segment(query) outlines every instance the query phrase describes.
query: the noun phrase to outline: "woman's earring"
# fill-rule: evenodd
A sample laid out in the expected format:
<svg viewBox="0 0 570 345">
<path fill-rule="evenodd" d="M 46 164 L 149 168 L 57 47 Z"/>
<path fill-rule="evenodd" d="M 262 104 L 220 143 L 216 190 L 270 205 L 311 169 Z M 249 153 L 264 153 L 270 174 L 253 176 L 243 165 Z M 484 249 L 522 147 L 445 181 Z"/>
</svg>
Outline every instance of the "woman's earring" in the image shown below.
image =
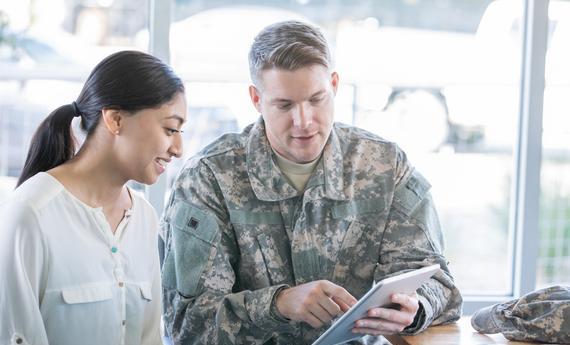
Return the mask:
<svg viewBox="0 0 570 345">
<path fill-rule="evenodd" d="M 119 135 L 119 130 L 116 130 L 115 133 L 117 135 Z"/>
</svg>

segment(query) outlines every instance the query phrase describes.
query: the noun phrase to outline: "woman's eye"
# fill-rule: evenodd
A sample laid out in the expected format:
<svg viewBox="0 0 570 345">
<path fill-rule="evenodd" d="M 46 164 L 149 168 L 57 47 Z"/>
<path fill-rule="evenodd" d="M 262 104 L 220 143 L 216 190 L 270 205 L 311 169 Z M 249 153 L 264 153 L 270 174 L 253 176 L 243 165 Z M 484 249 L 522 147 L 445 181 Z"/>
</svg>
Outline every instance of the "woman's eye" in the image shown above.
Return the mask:
<svg viewBox="0 0 570 345">
<path fill-rule="evenodd" d="M 182 132 L 176 129 L 170 128 L 165 128 L 165 129 L 169 135 L 173 135 L 177 133 L 178 133 Z"/>
</svg>

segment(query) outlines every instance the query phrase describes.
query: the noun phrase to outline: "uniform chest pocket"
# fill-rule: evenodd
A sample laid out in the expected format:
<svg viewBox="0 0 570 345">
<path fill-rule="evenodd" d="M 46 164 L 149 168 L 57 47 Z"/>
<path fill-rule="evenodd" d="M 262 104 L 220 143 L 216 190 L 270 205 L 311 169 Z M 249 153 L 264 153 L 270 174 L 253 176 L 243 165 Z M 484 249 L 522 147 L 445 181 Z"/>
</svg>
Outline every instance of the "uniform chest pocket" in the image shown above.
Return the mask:
<svg viewBox="0 0 570 345">
<path fill-rule="evenodd" d="M 240 275 L 248 288 L 254 289 L 266 286 L 292 282 L 292 276 L 290 266 L 290 250 L 289 241 L 284 227 L 281 213 L 269 210 L 260 211 L 238 210 L 230 210 L 230 219 L 238 236 L 244 239 L 240 245 L 241 256 Z"/>
<path fill-rule="evenodd" d="M 353 200 L 339 204 L 332 207 L 332 215 L 334 219 L 344 218 L 353 216 L 354 217 L 359 218 L 359 216 L 366 214 L 374 214 L 379 215 L 385 212 L 385 204 L 384 199 L 380 198 L 374 199 Z"/>
<path fill-rule="evenodd" d="M 380 240 L 387 218 L 387 212 L 384 199 L 378 198 L 374 199 L 353 200 L 332 206 L 332 218 L 338 222 L 347 222 L 349 225 L 342 240 L 341 251 L 347 248 L 356 246 L 362 240 L 375 243 Z"/>
<path fill-rule="evenodd" d="M 382 236 L 385 226 L 388 213 L 383 199 L 375 199 L 355 200 L 336 205 L 332 209 L 333 219 L 344 220 L 349 224 L 337 254 L 333 275 L 333 279 L 339 282 L 351 291 L 358 294 L 367 290 L 373 282 L 373 272 L 378 260 Z"/>
<path fill-rule="evenodd" d="M 62 297 L 65 303 L 69 304 L 73 304 L 90 303 L 99 302 L 112 299 L 112 295 L 113 296 L 111 287 L 107 285 L 103 286 L 97 286 L 63 289 L 62 292 Z"/>
<path fill-rule="evenodd" d="M 291 273 L 290 250 L 289 243 L 283 240 L 279 241 L 275 241 L 272 237 L 262 233 L 261 233 L 256 236 L 261 250 L 264 265 L 266 268 L 270 278 L 271 285 L 276 285 L 285 283 L 290 285 L 293 281 L 292 272 Z"/>
</svg>

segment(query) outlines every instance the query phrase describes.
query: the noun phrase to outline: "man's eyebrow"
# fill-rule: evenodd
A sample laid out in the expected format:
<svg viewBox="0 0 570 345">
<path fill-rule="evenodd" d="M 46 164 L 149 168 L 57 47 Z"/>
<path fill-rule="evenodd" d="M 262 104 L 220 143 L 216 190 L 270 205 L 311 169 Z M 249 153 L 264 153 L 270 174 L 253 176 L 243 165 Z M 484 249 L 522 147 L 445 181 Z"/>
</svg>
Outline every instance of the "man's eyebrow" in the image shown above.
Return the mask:
<svg viewBox="0 0 570 345">
<path fill-rule="evenodd" d="M 284 103 L 289 103 L 292 101 L 288 99 L 278 98 L 277 98 L 270 101 L 271 104 Z"/>
<path fill-rule="evenodd" d="M 321 90 L 316 92 L 309 98 L 313 98 L 319 96 L 320 96 L 325 93 L 327 92 L 325 90 Z"/>
<path fill-rule="evenodd" d="M 289 103 L 292 102 L 291 100 L 282 98 L 276 98 L 270 101 L 271 104 L 285 103 Z M 326 93 L 326 90 L 319 90 L 310 96 L 309 99 L 320 96 Z"/>
</svg>

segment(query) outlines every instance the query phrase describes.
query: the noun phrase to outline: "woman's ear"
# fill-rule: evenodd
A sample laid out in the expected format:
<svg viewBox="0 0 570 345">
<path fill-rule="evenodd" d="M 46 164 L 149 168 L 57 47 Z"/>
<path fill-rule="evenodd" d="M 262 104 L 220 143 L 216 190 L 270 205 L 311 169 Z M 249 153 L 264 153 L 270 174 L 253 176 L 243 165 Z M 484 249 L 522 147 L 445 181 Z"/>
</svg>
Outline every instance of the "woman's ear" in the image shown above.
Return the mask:
<svg viewBox="0 0 570 345">
<path fill-rule="evenodd" d="M 108 109 L 106 108 L 102 110 L 102 118 L 106 128 L 110 132 L 115 135 L 119 135 L 122 123 L 122 115 L 120 110 L 114 109 Z"/>
</svg>

